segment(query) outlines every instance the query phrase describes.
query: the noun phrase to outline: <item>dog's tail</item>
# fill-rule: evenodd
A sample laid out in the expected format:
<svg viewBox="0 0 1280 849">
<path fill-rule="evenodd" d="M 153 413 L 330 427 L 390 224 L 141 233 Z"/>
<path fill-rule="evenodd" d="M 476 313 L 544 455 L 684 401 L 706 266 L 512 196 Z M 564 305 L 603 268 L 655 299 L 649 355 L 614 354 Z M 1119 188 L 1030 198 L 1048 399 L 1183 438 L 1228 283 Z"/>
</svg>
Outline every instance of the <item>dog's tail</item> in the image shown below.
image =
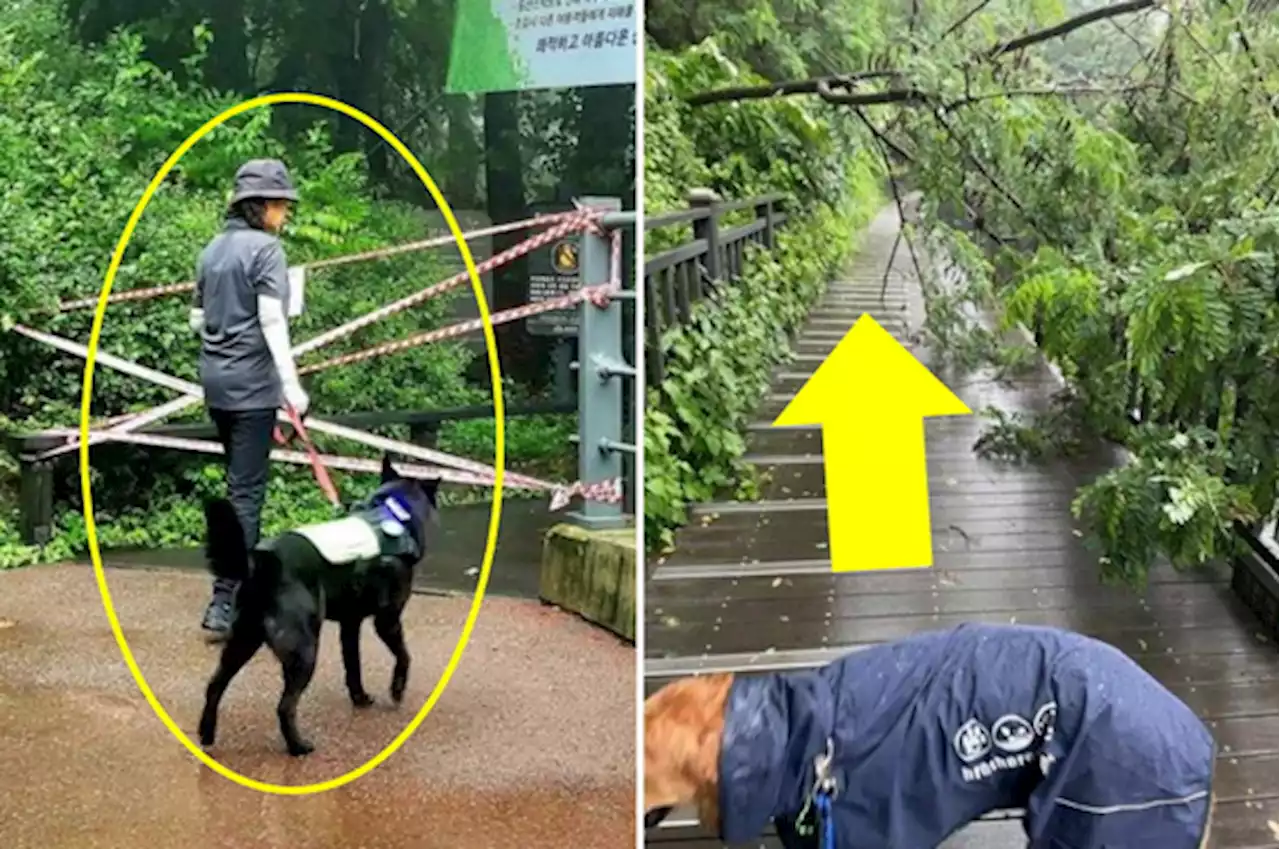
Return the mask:
<svg viewBox="0 0 1280 849">
<path fill-rule="evenodd" d="M 253 562 L 250 595 L 256 595 L 264 605 L 269 605 L 270 601 L 279 585 L 283 569 L 282 561 L 277 553 L 268 549 L 256 549 L 252 554 Z"/>
<path fill-rule="evenodd" d="M 250 571 L 250 554 L 245 544 L 242 526 L 230 502 L 225 499 L 213 499 L 205 504 L 206 530 L 206 554 L 209 568 L 216 578 L 240 582 L 247 579 Z"/>
</svg>

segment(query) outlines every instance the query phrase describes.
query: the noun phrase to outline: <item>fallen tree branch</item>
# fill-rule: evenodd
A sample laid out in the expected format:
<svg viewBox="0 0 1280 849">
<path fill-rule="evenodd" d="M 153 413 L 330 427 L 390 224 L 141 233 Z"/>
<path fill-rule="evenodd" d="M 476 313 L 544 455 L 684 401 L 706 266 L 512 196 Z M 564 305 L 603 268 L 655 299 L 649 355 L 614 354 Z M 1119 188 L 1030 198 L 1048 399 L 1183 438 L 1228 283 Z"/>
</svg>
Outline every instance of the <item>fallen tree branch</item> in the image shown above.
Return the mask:
<svg viewBox="0 0 1280 849">
<path fill-rule="evenodd" d="M 901 158 L 906 162 L 910 164 L 915 164 L 916 160 L 901 147 L 888 137 L 888 128 L 881 130 L 877 129 L 869 120 L 863 120 L 868 129 L 876 140 Z"/>
<path fill-rule="evenodd" d="M 913 103 L 923 103 L 927 98 L 926 93 L 913 89 L 892 89 L 860 93 L 835 91 L 828 80 L 818 80 L 817 93 L 827 102 L 840 105 L 853 106 L 862 106 L 902 102 Z"/>
<path fill-rule="evenodd" d="M 768 98 L 801 94 L 818 94 L 829 103 L 852 106 L 918 102 L 923 94 L 912 89 L 893 88 L 877 92 L 855 93 L 835 93 L 835 87 L 851 89 L 851 83 L 864 80 L 901 77 L 901 70 L 877 70 L 753 86 L 718 89 L 689 95 L 685 99 L 690 106 L 698 106 L 721 102 Z M 1037 31 L 1003 43 L 983 52 L 979 58 L 989 61 L 1066 34 L 1094 22 L 1152 7 L 1156 0 L 1128 0 L 1123 3 L 1094 10 L 1075 17 L 1049 28 Z M 982 4 L 973 10 L 974 14 L 982 8 Z"/>
<path fill-rule="evenodd" d="M 1008 54 L 1019 51 L 1038 43 L 1062 36 L 1082 27 L 1098 21 L 1148 8 L 1154 5 L 1155 0 L 1130 0 L 1126 2 L 1095 9 L 1064 21 L 1057 25 L 1009 40 L 990 49 L 983 56 L 989 61 Z"/>
<path fill-rule="evenodd" d="M 884 129 L 878 128 L 858 110 L 859 117 L 864 118 L 863 123 L 879 144 L 891 151 L 909 164 L 916 164 L 916 159 L 888 136 L 888 126 Z M 1001 246 L 1010 243 L 1013 239 L 1001 236 L 987 228 L 980 213 L 966 201 L 962 200 L 962 204 L 967 215 L 969 215 L 973 226 L 995 244 Z"/>
<path fill-rule="evenodd" d="M 855 114 L 871 134 L 876 143 L 886 169 L 886 173 L 899 215 L 901 223 L 889 258 L 886 264 L 880 297 L 883 304 L 887 290 L 894 259 L 901 241 L 905 238 L 917 278 L 923 282 L 925 280 L 911 238 L 906 235 L 907 212 L 899 190 L 897 179 L 893 172 L 893 168 L 888 149 L 881 140 L 882 137 L 862 109 L 856 109 Z"/>
<path fill-rule="evenodd" d="M 1062 96 L 1071 97 L 1085 95 L 1122 95 L 1142 90 L 1157 88 L 1155 84 L 1149 82 L 1118 88 L 1082 85 L 1001 91 L 962 98 L 943 105 L 943 109 L 951 111 L 959 107 L 983 101 L 1003 98 L 1024 97 L 1041 97 Z M 1183 92 L 1177 91 L 1180 96 L 1187 97 Z"/>
<path fill-rule="evenodd" d="M 991 0 L 981 0 L 978 4 L 967 12 L 947 29 L 938 39 L 939 43 L 947 38 L 966 24 L 972 18 L 990 4 Z"/>
<path fill-rule="evenodd" d="M 944 111 L 937 110 L 932 114 L 943 127 L 949 137 L 960 147 L 962 152 L 972 165 L 976 171 L 1013 206 L 1037 235 L 1042 239 L 1047 239 L 1025 207 L 1009 190 L 1005 188 L 986 166 L 972 151 L 971 147 L 961 139 L 951 124 L 946 120 Z"/>
<path fill-rule="evenodd" d="M 864 80 L 889 78 L 899 75 L 895 70 L 875 70 L 846 75 L 836 75 L 796 81 L 790 81 L 772 84 L 718 89 L 687 96 L 686 101 L 690 106 L 700 106 L 719 102 L 761 99 L 798 94 L 818 94 L 819 85 L 825 82 L 839 84 Z"/>
</svg>

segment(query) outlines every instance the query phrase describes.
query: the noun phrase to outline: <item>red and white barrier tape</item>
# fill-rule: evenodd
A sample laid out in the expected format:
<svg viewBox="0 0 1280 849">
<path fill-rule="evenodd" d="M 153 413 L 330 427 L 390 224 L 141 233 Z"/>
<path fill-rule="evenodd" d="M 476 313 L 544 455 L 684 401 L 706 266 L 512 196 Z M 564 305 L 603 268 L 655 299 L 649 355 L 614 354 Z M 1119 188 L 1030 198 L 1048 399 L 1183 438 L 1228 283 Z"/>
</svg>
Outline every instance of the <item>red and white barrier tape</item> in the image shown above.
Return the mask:
<svg viewBox="0 0 1280 849">
<path fill-rule="evenodd" d="M 310 430 L 326 433 L 373 447 L 489 476 L 492 481 L 493 467 L 423 447 L 388 439 L 371 433 L 314 418 L 310 418 L 309 425 Z M 95 357 L 97 363 L 192 397 L 192 403 L 199 403 L 203 398 L 203 388 L 198 385 L 100 350 Z M 88 358 L 88 349 L 85 345 L 60 337 L 17 325 L 14 331 L 82 358 Z M 533 488 L 553 489 L 555 484 L 508 473 L 513 480 L 526 480 L 533 483 Z M 280 421 L 288 423 L 288 415 L 281 409 L 276 416 Z"/>
<path fill-rule="evenodd" d="M 622 274 L 622 230 L 614 230 L 611 235 L 611 250 L 610 281 L 613 287 L 617 288 L 621 288 L 623 279 Z"/>
<path fill-rule="evenodd" d="M 105 440 L 161 445 L 161 441 L 192 450 L 207 450 L 210 445 L 222 452 L 215 442 L 194 449 L 201 441 L 132 433 L 136 430 L 204 399 L 201 387 L 104 352 L 97 354 L 98 362 L 184 393 L 182 397 L 142 412 L 113 417 L 89 435 L 90 445 Z M 559 223 L 476 266 L 481 274 L 579 230 L 604 233 L 599 223 L 604 211 L 578 205 L 574 212 L 543 216 L 463 234 L 470 239 L 555 221 Z M 621 283 L 621 231 L 611 233 L 610 283 L 580 290 L 559 298 L 491 314 L 490 323 L 503 323 L 554 310 L 564 309 L 586 300 L 604 309 Z M 376 447 L 420 457 L 471 471 L 476 482 L 494 485 L 493 467 L 328 422 L 312 421 L 316 429 Z M 294 347 L 294 354 L 307 353 L 469 281 L 470 274 L 463 272 Z M 560 485 L 509 472 L 504 479 L 515 488 L 540 489 L 551 492 L 551 510 L 562 509 L 575 494 L 589 500 L 617 503 L 624 498 L 620 479 L 589 484 Z M 304 374 L 457 336 L 483 327 L 483 321 L 476 319 L 326 361 L 299 370 Z M 454 240 L 450 236 L 310 263 L 305 267 L 311 269 L 373 259 L 439 246 Z M 280 412 L 280 417 L 291 422 L 307 449 L 307 457 L 328 500 L 338 505 L 337 492 L 299 417 L 292 410 Z M 78 356 L 87 357 L 87 348 L 75 342 L 20 326 L 15 331 Z M 193 282 L 124 292 L 107 300 L 138 300 L 192 289 Z M 76 450 L 78 431 L 65 445 L 42 453 L 39 460 Z M 63 311 L 97 304 L 97 298 L 64 303 Z"/>
<path fill-rule="evenodd" d="M 181 410 L 201 402 L 203 399 L 185 395 L 178 398 L 144 411 L 131 415 L 117 423 L 110 422 L 104 427 L 92 429 L 88 442 L 91 446 L 105 440 L 105 434 L 117 435 L 135 432 L 148 424 L 155 423 Z M 78 430 L 77 437 L 69 440 L 68 444 L 45 451 L 35 457 L 38 462 L 78 450 Z"/>
<path fill-rule="evenodd" d="M 223 446 L 215 441 L 141 433 L 115 433 L 103 441 L 115 442 L 217 455 L 225 454 Z M 405 477 L 439 480 L 462 485 L 492 486 L 493 480 L 443 467 L 396 463 L 396 469 Z M 350 472 L 378 474 L 382 468 L 379 460 L 328 454 L 318 454 L 319 459 L 329 468 Z M 270 452 L 271 459 L 296 465 L 311 465 L 310 455 L 304 451 L 277 447 Z M 52 436 L 64 436 L 70 440 L 79 435 L 75 429 L 52 429 L 41 433 Z"/>
<path fill-rule="evenodd" d="M 299 368 L 298 375 L 306 375 L 336 366 L 345 365 L 399 352 L 423 345 L 458 337 L 483 328 L 484 322 L 478 318 L 464 321 L 452 325 L 332 358 Z M 490 314 L 490 324 L 495 326 L 527 318 L 533 315 L 568 308 L 586 300 L 600 307 L 607 306 L 612 286 L 606 284 L 577 290 L 560 297 Z"/>
<path fill-rule="evenodd" d="M 312 418 L 308 420 L 309 429 L 356 442 L 375 448 L 474 473 L 485 480 L 485 485 L 492 486 L 496 481 L 496 470 L 491 466 L 424 447 L 387 438 L 334 423 Z M 194 404 L 203 399 L 203 389 L 198 385 L 133 362 L 104 351 L 99 351 L 95 357 L 96 363 L 194 397 Z M 610 500 L 610 493 L 601 491 L 601 498 L 595 498 L 596 490 L 583 488 L 578 484 L 567 486 L 508 471 L 504 476 L 504 483 L 518 488 L 544 490 L 551 494 L 553 504 L 563 504 L 576 493 L 596 500 Z M 80 343 L 16 324 L 14 331 L 68 353 L 87 359 L 89 349 Z M 136 435 L 112 430 L 99 430 L 91 433 L 91 438 L 125 441 L 122 437 Z M 282 409 L 277 415 L 282 421 L 289 422 L 289 415 Z M 140 414 L 125 424 L 131 424 L 146 414 Z M 617 501 L 622 499 L 619 484 Z"/>
<path fill-rule="evenodd" d="M 469 272 L 465 270 L 441 282 L 350 321 L 298 345 L 293 348 L 294 356 L 300 356 L 344 338 L 365 327 L 467 283 L 470 278 Z M 478 274 L 484 274 L 506 263 L 565 237 L 572 232 L 582 229 L 602 214 L 598 211 L 591 210 L 575 213 L 566 220 L 476 265 Z"/>
<path fill-rule="evenodd" d="M 584 226 L 582 222 L 602 215 L 604 211 L 583 207 L 574 211 L 538 217 L 500 227 L 510 230 L 552 222 L 571 223 L 568 228 L 554 227 L 547 233 L 540 234 L 481 264 L 482 273 Z M 385 316 L 414 305 L 434 295 L 463 284 L 470 276 L 463 273 L 439 284 L 340 327 L 324 335 L 295 346 L 291 352 L 296 356 L 328 343 L 339 333 L 344 336 Z M 144 426 L 161 420 L 201 401 L 203 396 L 188 395 L 131 416 L 118 424 L 112 423 L 109 428 L 112 434 L 135 432 Z M 78 445 L 74 443 L 42 453 L 37 459 L 45 460 L 75 450 Z M 26 335 L 56 347 L 61 347 L 50 339 L 56 337 L 42 337 L 38 331 L 30 331 Z M 90 445 L 102 440 L 101 431 L 96 431 L 90 435 Z M 474 237 L 487 231 L 479 231 L 470 235 Z M 190 289 L 190 284 L 175 284 Z M 442 242 L 438 240 L 430 240 L 433 244 Z"/>
<path fill-rule="evenodd" d="M 577 482 L 567 486 L 561 486 L 553 490 L 550 505 L 551 511 L 557 511 L 568 505 L 573 496 L 578 495 L 585 500 L 606 503 L 619 503 L 623 501 L 624 496 L 621 478 L 615 478 L 610 480 L 589 484 Z"/>
<path fill-rule="evenodd" d="M 113 433 L 103 440 L 116 442 L 218 455 L 225 454 L 223 446 L 213 441 L 150 434 Z M 622 499 L 621 480 L 586 485 L 579 483 L 551 488 L 551 510 L 558 510 L 567 505 L 573 496 L 579 495 L 588 500 L 616 502 Z M 396 463 L 396 469 L 404 477 L 433 480 L 468 486 L 493 487 L 494 479 L 438 466 Z M 318 459 L 328 468 L 355 473 L 379 474 L 382 463 L 370 459 L 329 454 L 317 454 Z M 274 460 L 295 465 L 312 465 L 311 455 L 305 452 L 282 448 L 271 450 L 270 457 Z M 51 429 L 43 434 L 75 439 L 79 431 L 71 429 Z M 511 484 L 512 489 L 542 490 L 546 487 L 531 487 L 520 484 Z"/>
<path fill-rule="evenodd" d="M 457 241 L 451 233 L 439 237 L 301 264 L 301 268 L 311 271 L 365 261 L 382 259 L 407 253 L 416 252 L 453 244 Z M 577 211 L 544 215 L 480 229 L 463 234 L 467 242 L 474 240 L 521 230 L 552 225 L 578 213 Z M 195 285 L 194 281 L 183 282 L 115 292 L 107 298 L 108 303 L 114 303 L 145 300 L 192 291 Z M 61 302 L 58 307 L 59 313 L 95 307 L 99 300 L 97 296 Z"/>
</svg>

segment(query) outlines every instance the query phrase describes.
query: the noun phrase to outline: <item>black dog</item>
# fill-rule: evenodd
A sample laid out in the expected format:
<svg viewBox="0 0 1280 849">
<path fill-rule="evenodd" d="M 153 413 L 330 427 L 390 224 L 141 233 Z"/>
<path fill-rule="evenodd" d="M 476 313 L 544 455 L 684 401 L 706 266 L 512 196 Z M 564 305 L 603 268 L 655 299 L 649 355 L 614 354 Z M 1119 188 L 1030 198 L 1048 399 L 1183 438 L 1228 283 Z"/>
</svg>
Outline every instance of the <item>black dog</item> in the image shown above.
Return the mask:
<svg viewBox="0 0 1280 849">
<path fill-rule="evenodd" d="M 410 661 L 403 637 L 401 614 L 410 596 L 413 573 L 427 546 L 427 528 L 436 515 L 437 481 L 417 482 L 401 478 L 384 456 L 381 487 L 365 502 L 354 507 L 345 519 L 290 531 L 250 551 L 245 548 L 240 524 L 230 503 L 220 499 L 206 504 L 207 554 L 211 570 L 217 577 L 240 581 L 234 624 L 215 673 L 209 682 L 198 732 L 203 746 L 214 744 L 219 703 L 229 683 L 265 641 L 283 666 L 284 688 L 276 711 L 289 754 L 299 756 L 313 752 L 314 746 L 299 734 L 296 724 L 297 702 L 313 676 L 322 624 L 326 620 L 339 622 L 347 690 L 356 708 L 374 703 L 362 686 L 358 639 L 363 619 L 372 616 L 377 634 L 395 657 L 390 696 L 399 705 L 405 690 Z"/>
</svg>

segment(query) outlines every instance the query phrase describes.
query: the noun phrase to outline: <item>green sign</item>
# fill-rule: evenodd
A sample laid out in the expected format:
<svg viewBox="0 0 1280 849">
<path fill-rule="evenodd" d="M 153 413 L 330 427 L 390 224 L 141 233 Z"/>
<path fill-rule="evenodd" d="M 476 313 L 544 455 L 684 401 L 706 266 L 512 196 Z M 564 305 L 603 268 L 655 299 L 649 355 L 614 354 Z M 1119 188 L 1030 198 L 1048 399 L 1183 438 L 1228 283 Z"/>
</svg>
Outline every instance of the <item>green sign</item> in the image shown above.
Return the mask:
<svg viewBox="0 0 1280 849">
<path fill-rule="evenodd" d="M 635 83 L 637 78 L 638 18 L 636 3 L 625 0 L 458 0 L 446 92 L 466 94 Z"/>
</svg>

